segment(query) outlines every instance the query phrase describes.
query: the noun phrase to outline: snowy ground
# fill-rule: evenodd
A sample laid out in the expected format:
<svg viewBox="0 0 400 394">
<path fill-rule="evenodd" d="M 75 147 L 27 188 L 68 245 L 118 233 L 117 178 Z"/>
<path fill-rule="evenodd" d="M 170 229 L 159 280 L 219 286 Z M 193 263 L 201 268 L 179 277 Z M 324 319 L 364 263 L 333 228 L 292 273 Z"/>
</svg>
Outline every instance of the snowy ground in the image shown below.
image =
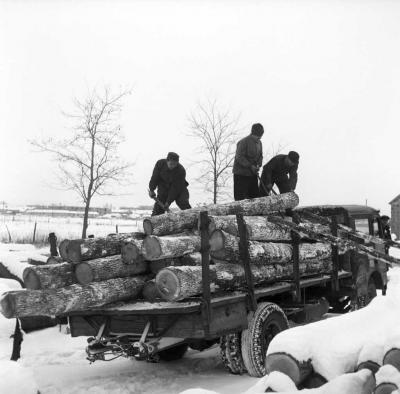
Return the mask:
<svg viewBox="0 0 400 394">
<path fill-rule="evenodd" d="M 198 387 L 224 394 L 236 394 L 243 393 L 260 380 L 246 375 L 234 377 L 225 371 L 219 359 L 219 349 L 215 347 L 202 353 L 191 351 L 180 361 L 156 364 L 120 359 L 109 362 L 97 362 L 91 365 L 85 360 L 86 337 L 72 338 L 65 332 L 65 326 L 51 328 L 24 335 L 22 346 L 22 356 L 18 363 L 8 361 L 12 351 L 12 341 L 9 337 L 13 332 L 15 321 L 3 318 L 0 314 L 0 393 L 36 393 L 38 388 L 42 394 L 59 393 L 137 393 L 144 394 L 179 393 L 185 390 Z M 390 272 L 390 279 L 388 297 L 395 293 L 400 294 L 400 268 L 393 268 Z M 0 293 L 10 289 L 16 284 L 2 279 L 0 283 Z M 23 379 L 25 386 L 20 384 Z M 33 390 L 28 391 L 27 386 Z"/>
</svg>

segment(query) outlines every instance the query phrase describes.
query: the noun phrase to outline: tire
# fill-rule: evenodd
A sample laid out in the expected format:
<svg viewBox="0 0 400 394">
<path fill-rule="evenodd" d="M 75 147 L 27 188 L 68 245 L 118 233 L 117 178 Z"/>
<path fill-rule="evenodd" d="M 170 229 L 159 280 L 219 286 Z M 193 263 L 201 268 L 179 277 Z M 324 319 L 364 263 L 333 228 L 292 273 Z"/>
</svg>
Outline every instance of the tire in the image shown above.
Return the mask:
<svg viewBox="0 0 400 394">
<path fill-rule="evenodd" d="M 183 344 L 158 352 L 161 361 L 173 361 L 181 359 L 185 354 L 188 349 L 188 345 L 187 344 Z"/>
<path fill-rule="evenodd" d="M 242 332 L 241 341 L 242 354 L 244 365 L 250 376 L 257 377 L 263 377 L 266 373 L 266 369 L 265 365 L 266 355 L 269 344 L 275 335 L 289 327 L 288 320 L 283 310 L 276 304 L 268 302 L 259 303 L 258 307 L 249 323 L 248 328 Z"/>
<path fill-rule="evenodd" d="M 242 356 L 241 351 L 241 333 L 234 333 L 225 335 L 220 338 L 220 353 L 221 359 L 225 367 L 230 373 L 235 374 L 241 374 L 247 371 L 244 365 Z"/>
</svg>

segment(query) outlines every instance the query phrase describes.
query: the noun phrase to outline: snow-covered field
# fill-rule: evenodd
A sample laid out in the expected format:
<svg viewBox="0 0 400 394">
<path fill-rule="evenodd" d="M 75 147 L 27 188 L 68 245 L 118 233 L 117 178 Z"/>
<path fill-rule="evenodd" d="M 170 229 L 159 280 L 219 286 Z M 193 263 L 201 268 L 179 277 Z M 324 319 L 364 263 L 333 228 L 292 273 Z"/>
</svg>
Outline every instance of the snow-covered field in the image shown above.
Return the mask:
<svg viewBox="0 0 400 394">
<path fill-rule="evenodd" d="M 35 243 L 42 244 L 47 242 L 49 232 L 55 232 L 59 242 L 63 239 L 77 239 L 81 237 L 82 225 L 82 218 L 78 217 L 65 217 L 37 216 L 17 215 L 15 216 L 2 216 L 0 223 L 0 242 L 8 242 L 10 238 L 13 243 L 31 243 L 32 241 L 35 223 L 36 221 L 36 230 Z M 116 232 L 116 226 L 118 226 L 118 232 L 132 232 L 142 230 L 142 221 L 138 219 L 105 218 L 90 218 L 87 234 L 92 234 L 96 236 L 105 236 L 108 234 Z"/>
<path fill-rule="evenodd" d="M 287 382 L 275 373 L 263 380 L 252 378 L 247 375 L 237 376 L 228 374 L 219 360 L 219 349 L 215 347 L 203 352 L 189 351 L 182 360 L 155 364 L 124 359 L 118 359 L 111 362 L 97 362 L 91 365 L 85 360 L 86 337 L 72 338 L 66 333 L 66 326 L 50 328 L 24 335 L 21 358 L 17 363 L 8 361 L 12 351 L 12 341 L 9 337 L 13 332 L 15 321 L 5 319 L 0 314 L 0 393 L 37 393 L 38 389 L 42 394 L 59 393 L 100 393 L 177 394 L 192 388 L 200 388 L 222 394 L 257 393 L 264 392 L 265 383 L 268 379 L 289 388 L 291 382 Z M 360 385 L 369 376 L 366 371 L 355 374 L 341 375 L 327 384 L 324 390 L 304 390 L 308 393 L 322 394 L 347 393 L 352 394 L 365 391 L 348 391 L 342 387 L 350 387 L 350 383 Z M 390 270 L 390 278 L 387 299 L 400 299 L 400 266 Z M 7 280 L 0 280 L 0 293 L 12 289 L 17 283 Z M 329 354 L 325 354 L 327 366 L 329 364 Z M 262 391 L 252 388 L 257 384 Z M 23 255 L 26 251 L 14 252 Z M 389 374 L 397 372 L 387 369 Z M 381 316 L 374 316 L 378 322 Z M 206 392 L 190 390 L 193 393 Z M 395 307 L 392 313 L 398 313 Z M 341 387 L 340 391 L 334 391 Z"/>
</svg>

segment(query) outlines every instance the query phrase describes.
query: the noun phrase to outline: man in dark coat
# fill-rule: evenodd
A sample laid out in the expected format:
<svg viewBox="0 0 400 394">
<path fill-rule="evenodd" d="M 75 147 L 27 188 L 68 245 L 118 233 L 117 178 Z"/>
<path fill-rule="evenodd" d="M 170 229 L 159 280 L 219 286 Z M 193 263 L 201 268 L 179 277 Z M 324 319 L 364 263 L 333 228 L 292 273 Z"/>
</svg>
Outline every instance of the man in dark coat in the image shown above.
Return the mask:
<svg viewBox="0 0 400 394">
<path fill-rule="evenodd" d="M 236 154 L 233 167 L 234 181 L 234 197 L 235 201 L 251 198 L 259 197 L 258 178 L 258 172 L 262 164 L 262 147 L 261 138 L 264 133 L 264 127 L 258 123 L 252 125 L 251 134 L 240 140 L 237 144 Z"/>
<path fill-rule="evenodd" d="M 179 208 L 183 210 L 191 208 L 189 201 L 189 192 L 187 186 L 189 185 L 186 179 L 186 172 L 183 166 L 179 162 L 179 155 L 173 152 L 169 152 L 166 159 L 162 159 L 158 160 L 154 168 L 152 176 L 149 183 L 149 196 L 154 199 L 156 196 L 155 190 L 157 187 L 157 199 L 164 205 L 164 209 L 156 202 L 153 209 L 152 216 L 159 215 L 165 212 L 169 207 L 171 203 L 175 201 Z"/>
<path fill-rule="evenodd" d="M 280 154 L 272 158 L 268 163 L 264 165 L 261 177 L 260 188 L 260 194 L 263 196 L 269 195 L 272 189 L 274 184 L 276 184 L 281 194 L 295 190 L 297 183 L 297 172 L 299 160 L 299 154 L 291 150 L 288 155 Z"/>
</svg>

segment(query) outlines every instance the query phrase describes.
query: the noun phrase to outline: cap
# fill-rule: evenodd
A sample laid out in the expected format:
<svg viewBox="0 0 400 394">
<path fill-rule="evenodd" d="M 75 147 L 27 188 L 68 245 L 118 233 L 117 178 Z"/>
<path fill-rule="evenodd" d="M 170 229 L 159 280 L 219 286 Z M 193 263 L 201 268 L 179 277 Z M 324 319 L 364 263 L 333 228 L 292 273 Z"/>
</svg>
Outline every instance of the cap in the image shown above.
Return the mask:
<svg viewBox="0 0 400 394">
<path fill-rule="evenodd" d="M 171 161 L 175 161 L 179 162 L 179 155 L 177 153 L 173 152 L 169 152 L 167 156 L 167 160 Z"/>
<path fill-rule="evenodd" d="M 263 124 L 258 123 L 254 123 L 256 124 L 253 124 L 251 130 L 251 134 L 256 135 L 260 137 L 264 134 L 264 129 L 262 125 Z"/>
<path fill-rule="evenodd" d="M 294 151 L 290 151 L 288 155 L 289 159 L 294 163 L 297 164 L 299 163 L 299 155 L 298 153 Z"/>
</svg>

